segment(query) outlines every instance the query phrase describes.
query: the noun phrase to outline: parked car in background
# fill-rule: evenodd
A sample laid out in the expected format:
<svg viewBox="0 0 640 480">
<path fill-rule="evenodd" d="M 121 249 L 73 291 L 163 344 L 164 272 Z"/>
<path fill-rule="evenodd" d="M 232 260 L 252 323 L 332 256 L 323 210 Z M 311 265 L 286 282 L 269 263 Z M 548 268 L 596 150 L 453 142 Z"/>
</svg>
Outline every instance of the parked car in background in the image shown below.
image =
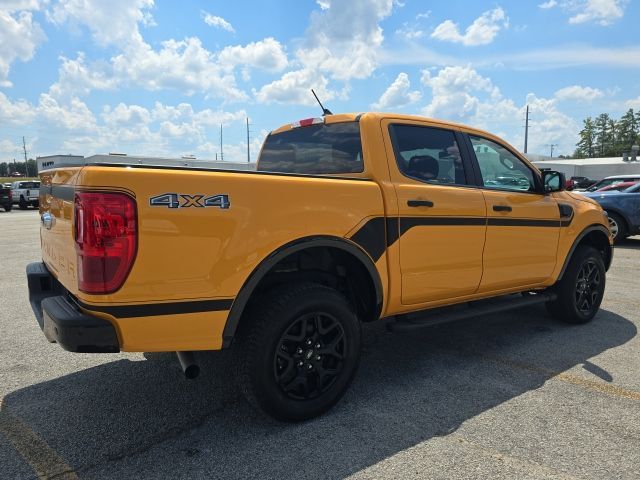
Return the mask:
<svg viewBox="0 0 640 480">
<path fill-rule="evenodd" d="M 625 182 L 615 183 L 601 188 L 601 189 L 597 190 L 597 192 L 613 191 L 622 191 L 627 189 L 637 184 L 639 182 L 631 181 L 629 182 Z"/>
<path fill-rule="evenodd" d="M 20 209 L 25 209 L 29 206 L 32 206 L 36 208 L 39 206 L 39 197 L 40 181 L 17 181 L 12 184 L 12 189 L 13 203 L 18 204 Z"/>
<path fill-rule="evenodd" d="M 573 176 L 569 179 L 573 182 L 573 187 L 576 189 L 585 189 L 597 182 L 596 181 L 583 176 Z"/>
<path fill-rule="evenodd" d="M 619 242 L 629 236 L 639 234 L 640 232 L 640 183 L 636 183 L 635 185 L 622 191 L 590 192 L 583 194 L 586 196 L 598 202 L 607 213 L 609 218 L 610 228 L 615 242 Z"/>
<path fill-rule="evenodd" d="M 7 212 L 11 211 L 13 203 L 12 200 L 12 192 L 11 188 L 5 186 L 0 184 L 0 204 Z"/>
<path fill-rule="evenodd" d="M 627 182 L 640 182 L 640 174 L 632 174 L 630 175 L 621 175 L 609 176 L 595 183 L 586 189 L 587 192 L 593 192 L 598 190 L 606 186 L 611 185 L 616 183 Z"/>
</svg>

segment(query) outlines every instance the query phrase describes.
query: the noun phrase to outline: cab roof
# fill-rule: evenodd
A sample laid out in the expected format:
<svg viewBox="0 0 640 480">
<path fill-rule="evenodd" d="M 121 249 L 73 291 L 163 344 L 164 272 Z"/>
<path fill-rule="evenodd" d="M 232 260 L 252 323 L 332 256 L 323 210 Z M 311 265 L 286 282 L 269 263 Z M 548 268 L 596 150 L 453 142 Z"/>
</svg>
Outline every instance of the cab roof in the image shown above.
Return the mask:
<svg viewBox="0 0 640 480">
<path fill-rule="evenodd" d="M 362 120 L 363 119 L 391 119 L 411 121 L 424 121 L 444 127 L 463 130 L 469 133 L 476 133 L 482 136 L 489 137 L 500 138 L 493 134 L 470 126 L 454 122 L 426 117 L 417 115 L 383 112 L 365 112 L 361 113 L 346 113 L 327 115 L 323 117 L 312 118 L 301 120 L 283 125 L 270 133 L 275 134 L 312 123 L 323 123 L 328 124 Z"/>
</svg>

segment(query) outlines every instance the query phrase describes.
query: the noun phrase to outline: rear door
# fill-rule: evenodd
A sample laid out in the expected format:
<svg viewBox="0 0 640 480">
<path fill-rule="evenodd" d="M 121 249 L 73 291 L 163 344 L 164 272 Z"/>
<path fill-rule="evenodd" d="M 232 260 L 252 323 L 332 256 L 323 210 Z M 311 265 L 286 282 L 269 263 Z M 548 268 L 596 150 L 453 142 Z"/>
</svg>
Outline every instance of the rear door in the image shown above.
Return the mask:
<svg viewBox="0 0 640 480">
<path fill-rule="evenodd" d="M 488 221 L 483 260 L 484 267 L 479 292 L 487 292 L 542 283 L 550 277 L 555 267 L 560 229 L 560 212 L 556 201 L 552 196 L 543 194 L 538 173 L 506 146 L 494 140 L 475 135 L 469 134 L 470 147 L 479 167 L 480 182 L 486 203 Z"/>
<path fill-rule="evenodd" d="M 470 163 L 460 155 L 460 134 L 456 131 L 418 121 L 395 121 L 391 119 L 382 122 L 383 132 L 388 143 L 387 150 L 391 178 L 396 190 L 399 216 L 398 221 L 401 282 L 401 304 L 414 305 L 473 294 L 478 288 L 482 275 L 482 252 L 485 238 L 486 208 L 481 190 L 474 185 Z"/>
</svg>

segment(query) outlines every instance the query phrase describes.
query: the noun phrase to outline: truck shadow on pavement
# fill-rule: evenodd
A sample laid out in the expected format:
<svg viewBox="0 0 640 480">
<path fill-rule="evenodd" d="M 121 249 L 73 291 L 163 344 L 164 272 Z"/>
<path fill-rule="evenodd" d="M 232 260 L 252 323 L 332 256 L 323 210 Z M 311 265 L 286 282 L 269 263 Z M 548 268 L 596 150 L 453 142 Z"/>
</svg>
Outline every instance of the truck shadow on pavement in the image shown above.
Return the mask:
<svg viewBox="0 0 640 480">
<path fill-rule="evenodd" d="M 435 327 L 408 335 L 388 334 L 380 323 L 365 328 L 365 346 L 359 373 L 345 398 L 325 416 L 302 424 L 281 424 L 263 416 L 246 404 L 234 387 L 231 352 L 203 353 L 198 356 L 203 371 L 196 381 L 185 380 L 174 354 L 147 354 L 138 361 L 124 360 L 113 355 L 114 361 L 13 392 L 5 397 L 1 410 L 25 423 L 81 478 L 205 477 L 212 478 L 343 478 L 435 436 L 447 436 L 466 421 L 500 404 L 539 387 L 559 373 L 578 365 L 584 366 L 574 374 L 596 382 L 616 382 L 607 371 L 587 361 L 602 352 L 628 342 L 638 333 L 632 321 L 602 309 L 594 321 L 581 327 L 554 323 L 541 307 Z"/>
</svg>

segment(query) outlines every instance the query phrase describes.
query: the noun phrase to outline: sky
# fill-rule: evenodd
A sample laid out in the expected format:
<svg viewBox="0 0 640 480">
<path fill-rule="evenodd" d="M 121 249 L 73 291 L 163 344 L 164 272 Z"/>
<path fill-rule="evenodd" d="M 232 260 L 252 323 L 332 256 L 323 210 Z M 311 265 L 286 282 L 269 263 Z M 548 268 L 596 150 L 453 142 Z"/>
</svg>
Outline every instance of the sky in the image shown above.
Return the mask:
<svg viewBox="0 0 640 480">
<path fill-rule="evenodd" d="M 265 135 L 283 124 L 322 114 L 310 91 L 313 87 L 326 107 L 335 113 L 377 111 L 408 113 L 465 123 L 497 134 L 523 151 L 525 108 L 530 107 L 529 153 L 548 154 L 554 144 L 554 155 L 573 153 L 583 118 L 606 112 L 618 119 L 628 108 L 640 109 L 640 0 L 439 1 L 413 0 L 315 0 L 211 1 L 201 0 L 0 0 L 0 162 L 23 158 L 23 135 L 29 157 L 59 154 L 88 155 L 111 152 L 155 156 L 195 156 L 199 159 L 221 159 L 221 125 L 223 160 L 247 162 L 247 117 L 249 121 L 251 162 L 255 159 Z"/>
</svg>

